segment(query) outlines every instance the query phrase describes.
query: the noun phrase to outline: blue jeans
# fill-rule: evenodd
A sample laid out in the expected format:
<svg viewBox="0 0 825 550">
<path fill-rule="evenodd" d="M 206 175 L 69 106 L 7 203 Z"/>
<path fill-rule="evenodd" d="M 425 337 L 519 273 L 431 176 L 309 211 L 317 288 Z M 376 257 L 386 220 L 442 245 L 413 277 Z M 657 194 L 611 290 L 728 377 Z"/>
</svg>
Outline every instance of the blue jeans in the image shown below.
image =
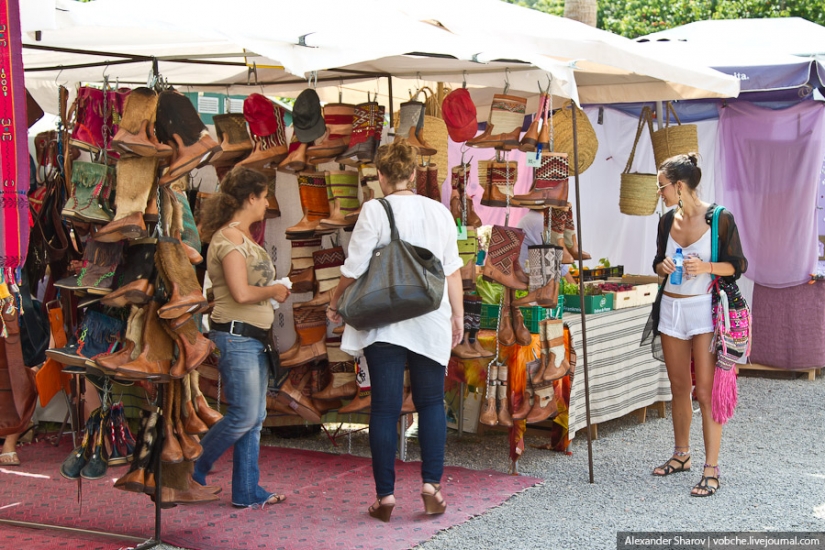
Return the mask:
<svg viewBox="0 0 825 550">
<path fill-rule="evenodd" d="M 446 435 L 446 417 L 444 407 L 444 391 L 445 367 L 430 359 L 400 346 L 378 341 L 363 350 L 369 369 L 371 385 L 371 397 L 369 435 L 376 494 L 380 498 L 394 493 L 395 475 L 394 469 L 397 445 L 397 426 L 403 399 L 403 387 L 405 364 L 409 367 L 412 396 L 418 415 L 419 432 L 418 436 L 422 459 L 421 475 L 423 483 L 439 484 L 443 473 Z"/>
<path fill-rule="evenodd" d="M 203 453 L 195 464 L 193 476 L 198 483 L 205 484 L 207 475 L 215 462 L 233 444 L 232 503 L 237 506 L 250 506 L 264 503 L 272 494 L 259 486 L 259 464 L 260 433 L 266 414 L 266 395 L 268 379 L 268 360 L 261 342 L 252 338 L 233 335 L 226 332 L 214 331 L 209 335 L 220 351 L 219 369 L 222 380 L 222 386 L 228 406 L 222 420 L 212 426 L 202 441 Z"/>
</svg>

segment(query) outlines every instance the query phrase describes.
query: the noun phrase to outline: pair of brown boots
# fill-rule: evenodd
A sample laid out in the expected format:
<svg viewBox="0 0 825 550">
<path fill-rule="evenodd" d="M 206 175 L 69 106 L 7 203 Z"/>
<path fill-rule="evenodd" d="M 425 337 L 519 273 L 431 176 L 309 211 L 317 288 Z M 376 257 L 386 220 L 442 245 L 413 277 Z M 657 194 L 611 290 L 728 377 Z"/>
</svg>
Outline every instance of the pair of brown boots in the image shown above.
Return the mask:
<svg viewBox="0 0 825 550">
<path fill-rule="evenodd" d="M 464 359 L 475 359 L 485 357 L 492 357 L 495 353 L 485 349 L 477 339 L 477 335 L 480 328 L 481 306 L 481 298 L 478 296 L 464 294 L 464 334 L 462 340 L 457 346 L 452 349 L 452 355 Z"/>
<path fill-rule="evenodd" d="M 499 425 L 510 428 L 513 424 L 513 419 L 509 411 L 508 404 L 508 388 L 507 384 L 508 370 L 507 365 L 490 365 L 487 387 L 487 396 L 478 421 L 489 426 L 494 426 Z"/>
<path fill-rule="evenodd" d="M 514 291 L 506 286 L 503 290 L 503 301 L 501 307 L 498 334 L 499 342 L 504 346 L 511 346 L 517 344 L 521 346 L 529 346 L 532 342 L 532 335 L 525 325 L 523 313 L 519 307 L 512 304 Z"/>
</svg>

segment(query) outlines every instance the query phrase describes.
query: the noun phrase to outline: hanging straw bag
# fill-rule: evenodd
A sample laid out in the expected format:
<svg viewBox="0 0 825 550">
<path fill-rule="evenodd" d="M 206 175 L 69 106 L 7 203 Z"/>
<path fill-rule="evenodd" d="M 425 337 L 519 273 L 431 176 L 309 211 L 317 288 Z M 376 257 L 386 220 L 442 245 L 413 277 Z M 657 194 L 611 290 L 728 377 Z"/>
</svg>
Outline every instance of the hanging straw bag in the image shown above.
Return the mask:
<svg viewBox="0 0 825 550">
<path fill-rule="evenodd" d="M 644 127 L 646 123 L 651 134 L 652 132 L 651 110 L 644 106 L 639 119 L 635 139 L 625 168 L 621 176 L 619 204 L 620 212 L 627 215 L 646 216 L 654 214 L 658 199 L 658 187 L 657 174 L 635 173 L 630 172 L 636 149 Z"/>
<path fill-rule="evenodd" d="M 694 152 L 699 153 L 697 127 L 694 123 L 682 125 L 678 116 L 671 102 L 666 102 L 664 115 L 665 119 L 665 127 L 652 133 L 651 137 L 653 145 L 655 161 L 657 169 L 666 160 L 672 156 Z M 671 113 L 677 124 L 670 127 L 670 117 Z"/>
<path fill-rule="evenodd" d="M 598 148 L 598 140 L 594 129 L 587 115 L 571 101 L 566 101 L 564 105 L 552 115 L 551 120 L 554 135 L 552 149 L 555 152 L 567 153 L 570 164 L 569 172 L 571 177 L 582 173 L 590 167 L 594 161 Z M 576 116 L 578 152 L 578 166 L 574 166 L 573 127 L 573 112 Z"/>
</svg>

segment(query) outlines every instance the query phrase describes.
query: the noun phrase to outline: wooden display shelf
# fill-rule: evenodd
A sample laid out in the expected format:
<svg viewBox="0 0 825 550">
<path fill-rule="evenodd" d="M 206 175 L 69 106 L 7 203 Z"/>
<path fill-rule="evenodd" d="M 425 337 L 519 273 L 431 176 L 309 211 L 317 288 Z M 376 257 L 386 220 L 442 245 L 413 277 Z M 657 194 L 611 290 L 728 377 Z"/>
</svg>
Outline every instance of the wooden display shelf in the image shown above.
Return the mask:
<svg viewBox="0 0 825 550">
<path fill-rule="evenodd" d="M 821 376 L 822 367 L 818 368 L 804 369 L 783 369 L 755 363 L 737 364 L 737 372 L 740 370 L 751 370 L 775 372 L 794 373 L 802 373 L 807 375 L 807 380 L 814 381 L 817 374 Z"/>
</svg>

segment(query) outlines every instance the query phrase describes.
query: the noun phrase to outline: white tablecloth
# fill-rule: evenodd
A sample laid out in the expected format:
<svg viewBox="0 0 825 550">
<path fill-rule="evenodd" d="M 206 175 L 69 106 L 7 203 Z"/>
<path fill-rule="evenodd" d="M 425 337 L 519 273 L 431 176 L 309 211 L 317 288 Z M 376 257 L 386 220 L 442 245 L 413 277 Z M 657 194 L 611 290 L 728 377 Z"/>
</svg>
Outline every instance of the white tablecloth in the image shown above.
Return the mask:
<svg viewBox="0 0 825 550">
<path fill-rule="evenodd" d="M 599 423 L 618 418 L 633 411 L 660 401 L 671 401 L 670 387 L 664 363 L 653 359 L 649 346 L 640 346 L 642 332 L 650 312 L 650 306 L 617 310 L 606 313 L 587 315 L 586 320 L 591 418 L 591 423 Z M 569 438 L 573 439 L 577 431 L 586 427 L 586 414 L 581 319 L 580 314 L 564 313 L 564 321 L 569 325 L 578 357 L 578 361 L 571 391 L 569 411 Z"/>
</svg>

